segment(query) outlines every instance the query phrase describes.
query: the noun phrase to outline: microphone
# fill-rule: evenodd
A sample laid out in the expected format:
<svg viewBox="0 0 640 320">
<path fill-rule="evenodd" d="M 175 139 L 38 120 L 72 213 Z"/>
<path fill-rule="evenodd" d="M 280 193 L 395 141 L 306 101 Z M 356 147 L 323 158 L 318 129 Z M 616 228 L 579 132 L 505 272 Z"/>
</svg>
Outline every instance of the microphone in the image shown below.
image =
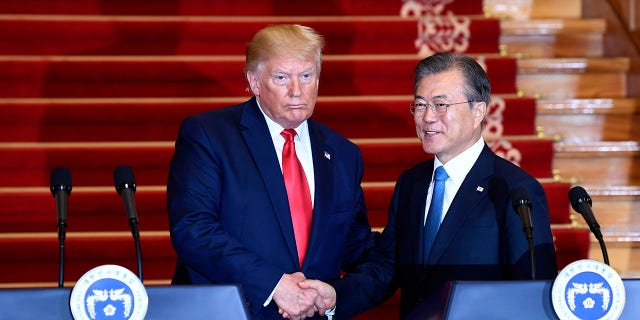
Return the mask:
<svg viewBox="0 0 640 320">
<path fill-rule="evenodd" d="M 532 203 L 530 199 L 528 191 L 521 187 L 517 188 L 512 190 L 511 193 L 512 205 L 514 209 L 518 214 L 521 220 L 523 227 L 523 231 L 528 239 L 533 237 L 533 230 L 531 217 L 531 213 Z"/>
<path fill-rule="evenodd" d="M 512 206 L 519 216 L 523 227 L 523 231 L 527 239 L 529 245 L 532 279 L 535 280 L 535 258 L 533 240 L 533 229 L 531 215 L 532 203 L 527 190 L 521 187 L 517 187 L 511 191 Z"/>
<path fill-rule="evenodd" d="M 57 167 L 51 171 L 50 190 L 56 201 L 56 202 L 58 237 L 60 250 L 59 275 L 58 287 L 63 287 L 64 277 L 64 243 L 66 236 L 68 202 L 68 198 L 72 189 L 71 174 L 69 169 L 65 167 Z"/>
<path fill-rule="evenodd" d="M 600 231 L 600 227 L 593 213 L 591 208 L 592 204 L 592 200 L 587 193 L 585 189 L 579 186 L 573 186 L 569 191 L 568 195 L 571 205 L 574 210 L 582 215 L 591 230 L 597 238 L 603 237 Z"/>
<path fill-rule="evenodd" d="M 133 238 L 135 243 L 138 266 L 138 274 L 141 281 L 142 279 L 142 266 L 140 245 L 137 214 L 134 195 L 136 188 L 136 182 L 131 167 L 125 165 L 121 165 L 116 167 L 113 174 L 114 178 L 115 189 L 121 197 L 123 201 L 126 213 L 128 217 L 129 224 Z"/>
<path fill-rule="evenodd" d="M 604 259 L 606 264 L 609 264 L 608 256 L 601 231 L 600 226 L 596 220 L 591 207 L 592 205 L 592 201 L 585 189 L 579 186 L 574 186 L 569 190 L 568 195 L 571 205 L 574 210 L 582 215 L 590 229 L 600 244 Z"/>
<path fill-rule="evenodd" d="M 136 210 L 134 194 L 136 190 L 136 182 L 131 168 L 125 165 L 117 166 L 114 172 L 114 179 L 115 187 L 117 192 L 122 198 L 125 206 L 125 210 L 129 219 L 130 223 L 133 222 L 137 223 L 137 214 Z"/>
</svg>

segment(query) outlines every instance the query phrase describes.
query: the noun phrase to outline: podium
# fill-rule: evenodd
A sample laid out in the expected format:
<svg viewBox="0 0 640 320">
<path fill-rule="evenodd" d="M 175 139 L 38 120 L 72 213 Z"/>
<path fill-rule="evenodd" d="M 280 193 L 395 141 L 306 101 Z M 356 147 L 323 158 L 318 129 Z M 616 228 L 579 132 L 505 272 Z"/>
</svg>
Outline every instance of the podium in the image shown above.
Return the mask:
<svg viewBox="0 0 640 320">
<path fill-rule="evenodd" d="M 551 297 L 551 292 L 553 281 L 463 281 L 447 283 L 441 290 L 435 293 L 406 318 L 406 320 L 428 319 L 432 320 L 439 319 L 455 320 L 460 319 L 515 319 L 524 320 L 559 319 L 554 310 Z M 640 319 L 640 289 L 640 279 L 628 279 L 623 281 L 626 293 L 626 303 L 619 320 Z"/>
<path fill-rule="evenodd" d="M 188 319 L 192 320 L 205 319 L 218 319 L 245 320 L 250 318 L 239 285 L 190 285 L 186 286 L 150 286 L 146 287 L 149 303 L 145 319 Z M 0 289 L 0 310 L 2 310 L 2 318 L 15 320 L 28 319 L 73 319 L 69 304 L 71 293 L 71 288 L 44 288 L 40 289 Z"/>
</svg>

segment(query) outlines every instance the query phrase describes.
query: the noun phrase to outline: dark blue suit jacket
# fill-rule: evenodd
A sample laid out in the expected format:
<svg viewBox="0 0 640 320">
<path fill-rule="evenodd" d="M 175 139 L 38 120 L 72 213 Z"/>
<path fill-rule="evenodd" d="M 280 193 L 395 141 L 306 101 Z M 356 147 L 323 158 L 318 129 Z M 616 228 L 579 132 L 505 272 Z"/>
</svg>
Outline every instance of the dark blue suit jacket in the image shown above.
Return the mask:
<svg viewBox="0 0 640 320">
<path fill-rule="evenodd" d="M 347 269 L 376 241 L 367 219 L 361 182 L 363 171 L 362 156 L 357 146 L 334 131 L 309 118 L 308 123 L 312 150 L 315 179 L 315 195 L 312 226 L 307 254 L 301 269 L 298 260 L 285 185 L 275 149 L 265 120 L 254 98 L 244 103 L 220 110 L 210 111 L 187 118 L 181 125 L 170 167 L 167 188 L 167 196 L 172 243 L 179 257 L 173 284 L 240 283 L 254 319 L 281 319 L 273 302 L 266 308 L 262 306 L 283 274 L 302 271 L 307 277 L 331 282 L 339 278 L 341 270 Z"/>
<path fill-rule="evenodd" d="M 537 180 L 510 162 L 496 155 L 486 145 L 458 191 L 443 221 L 426 264 L 423 263 L 422 233 L 428 187 L 432 177 L 434 159 L 424 162 L 404 172 L 398 180 L 390 203 L 388 224 L 382 234 L 378 247 L 369 254 L 366 262 L 337 285 L 338 305 L 348 315 L 352 315 L 372 306 L 395 292 L 397 288 L 401 288 L 401 315 L 406 315 L 447 281 L 460 280 L 496 280 L 531 279 L 529 248 L 520 219 L 511 204 L 510 191 L 517 187 L 523 187 L 529 192 L 533 205 L 531 213 L 534 233 L 536 279 L 553 279 L 557 274 L 557 266 L 546 197 L 543 188 Z"/>
</svg>

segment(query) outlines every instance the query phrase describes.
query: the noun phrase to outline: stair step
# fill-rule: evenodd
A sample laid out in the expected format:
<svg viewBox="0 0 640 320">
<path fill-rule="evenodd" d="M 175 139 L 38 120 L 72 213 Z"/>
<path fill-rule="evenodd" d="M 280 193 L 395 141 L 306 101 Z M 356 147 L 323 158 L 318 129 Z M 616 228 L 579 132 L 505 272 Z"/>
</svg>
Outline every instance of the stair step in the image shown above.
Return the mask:
<svg viewBox="0 0 640 320">
<path fill-rule="evenodd" d="M 31 283 L 45 283 L 58 280 L 59 262 L 59 244 L 56 232 L 50 233 L 30 233 L 0 234 L 0 253 L 4 257 L 0 262 L 0 283 L 9 283 L 13 287 L 25 286 L 29 287 Z M 75 282 L 86 272 L 97 266 L 105 264 L 119 264 L 137 273 L 135 246 L 131 234 L 126 232 L 80 232 L 76 233 L 68 232 L 65 244 L 65 282 Z M 144 281 L 165 281 L 172 277 L 175 266 L 176 256 L 171 243 L 168 232 L 142 232 L 140 236 L 143 275 Z M 560 267 L 578 259 L 586 258 L 589 247 L 588 230 L 564 225 L 553 225 L 552 230 L 557 247 L 558 263 Z"/>
<path fill-rule="evenodd" d="M 604 239 L 611 266 L 613 268 L 618 272 L 623 279 L 635 279 L 640 278 L 640 259 L 637 258 L 640 253 L 640 241 L 637 236 L 633 240 L 629 238 L 621 239 L 610 239 L 606 237 Z M 588 253 L 589 258 L 599 261 L 603 261 L 603 254 L 599 244 L 595 238 L 596 237 L 591 236 L 591 242 L 589 254 Z"/>
<path fill-rule="evenodd" d="M 191 0 L 187 1 L 165 0 L 155 0 L 151 6 L 146 0 L 111 0 L 106 2 L 99 0 L 56 0 L 55 5 L 45 0 L 5 0 L 0 3 L 0 12 L 11 13 L 90 15 L 102 14 L 113 15 L 185 15 L 242 16 L 246 15 L 257 16 L 314 16 L 337 15 L 396 15 L 400 13 L 402 5 L 401 1 L 387 1 L 347 0 L 320 2 L 316 2 L 312 5 L 306 0 L 272 1 L 264 1 L 242 0 L 229 2 L 225 0 Z M 446 4 L 446 10 L 461 14 L 483 14 L 483 1 L 467 1 L 463 3 L 456 1 Z"/>
<path fill-rule="evenodd" d="M 172 140 L 159 142 L 102 142 L 34 143 L 0 143 L 0 171 L 3 177 L 0 186 L 49 186 L 51 170 L 59 166 L 69 167 L 73 174 L 74 186 L 89 186 L 112 185 L 112 170 L 123 163 L 131 166 L 136 174 L 137 185 L 161 185 L 165 183 L 174 146 Z M 401 172 L 420 162 L 433 157 L 424 152 L 417 138 L 398 138 L 396 139 L 352 139 L 361 149 L 365 168 L 363 181 L 395 181 Z M 553 140 L 534 137 L 511 136 L 487 141 L 490 147 L 498 154 L 519 165 L 533 176 L 543 178 L 552 176 L 551 160 L 553 155 Z"/>
<path fill-rule="evenodd" d="M 128 221 L 124 206 L 114 187 L 101 186 L 93 187 L 74 186 L 68 200 L 67 230 L 71 232 L 88 232 L 129 231 Z M 51 232 L 56 230 L 57 219 L 55 200 L 47 186 L 38 187 L 8 187 L 0 188 L 0 200 L 7 205 L 0 207 L 0 233 L 33 232 Z M 166 201 L 166 186 L 162 185 L 155 186 L 139 185 L 135 195 L 135 201 L 140 230 L 149 231 L 168 231 L 168 219 Z M 370 224 L 377 229 L 386 226 L 388 205 L 392 194 L 395 182 L 363 182 L 363 186 Z M 551 217 L 551 222 L 555 224 L 566 224 L 571 222 L 567 194 L 570 184 L 566 182 L 559 182 L 548 179 L 539 179 L 546 193 Z"/>
<path fill-rule="evenodd" d="M 526 95 L 539 97 L 544 100 L 549 99 L 594 98 L 625 98 L 627 94 L 627 73 L 630 69 L 630 63 L 629 58 L 555 58 L 551 59 L 545 58 L 518 59 L 518 68 L 517 85 L 520 91 Z"/>
<path fill-rule="evenodd" d="M 243 73 L 244 56 L 232 56 L 0 56 L 0 95 L 7 98 L 68 97 L 90 97 L 94 98 L 119 97 L 248 97 L 247 86 Z M 414 68 L 419 59 L 416 55 L 329 55 L 324 57 L 322 69 L 322 84 L 319 90 L 320 96 L 359 95 L 406 95 L 412 93 Z M 516 62 L 514 58 L 487 55 L 475 57 L 484 65 L 492 84 L 492 94 L 516 94 Z"/>
<path fill-rule="evenodd" d="M 419 35 L 418 19 L 395 16 L 372 17 L 368 16 L 338 16 L 316 17 L 290 16 L 286 17 L 224 16 L 207 17 L 177 16 L 108 16 L 0 15 L 0 42 L 5 43 L 0 49 L 0 54 L 11 55 L 241 55 L 245 53 L 247 43 L 258 30 L 275 23 L 299 23 L 313 28 L 326 38 L 325 54 L 414 54 L 418 52 L 415 44 Z M 468 54 L 499 53 L 500 20 L 480 16 L 462 17 L 441 17 L 431 24 L 441 23 L 441 19 L 467 19 L 468 34 L 466 50 Z M 460 37 L 457 33 L 440 35 L 443 36 Z"/>
<path fill-rule="evenodd" d="M 530 58 L 590 57 L 595 58 L 604 56 L 604 37 L 606 30 L 606 21 L 602 19 L 540 19 L 538 20 L 502 20 L 500 28 L 501 32 L 500 39 L 501 51 L 506 54 Z"/>
<path fill-rule="evenodd" d="M 577 183 L 586 184 L 603 184 L 624 186 L 625 185 L 640 185 L 640 147 L 638 141 L 593 141 L 595 142 L 572 143 L 559 142 L 555 144 L 554 168 L 564 177 L 572 177 L 576 178 Z"/>
<path fill-rule="evenodd" d="M 610 241 L 636 241 L 640 242 L 640 219 L 640 185 L 618 185 L 596 184 L 585 184 L 583 186 L 588 193 L 592 200 L 592 209 L 601 228 L 603 235 Z M 576 217 L 578 221 L 585 225 L 583 217 Z"/>
<path fill-rule="evenodd" d="M 582 0 L 565 0 L 561 1 L 553 0 L 511 0 L 507 1 L 501 0 L 483 0 L 484 11 L 486 15 L 494 17 L 499 17 L 503 19 L 518 20 L 553 18 L 572 18 L 576 19 L 582 17 Z"/>
<path fill-rule="evenodd" d="M 502 20 L 477 16 L 438 16 L 434 23 L 412 17 L 388 16 L 373 17 L 367 16 L 286 17 L 221 16 L 196 17 L 190 16 L 112 16 L 0 15 L 0 40 L 7 44 L 0 49 L 0 54 L 11 55 L 23 54 L 72 55 L 234 55 L 244 54 L 246 43 L 256 31 L 270 24 L 283 22 L 305 24 L 315 29 L 327 39 L 325 54 L 413 54 L 419 51 L 415 44 L 421 36 L 419 24 L 442 25 L 442 19 L 468 19 L 468 33 L 474 36 L 466 38 L 465 53 L 470 54 L 496 53 L 500 50 L 505 54 L 529 57 L 603 57 L 603 36 L 606 30 L 606 22 L 602 19 L 551 19 L 529 20 Z M 371 46 L 372 41 L 383 45 Z M 454 32 L 451 37 L 460 37 Z"/>
<path fill-rule="evenodd" d="M 156 0 L 152 6 L 143 0 L 111 0 L 105 3 L 98 0 L 57 0 L 55 4 L 42 0 L 5 0 L 0 3 L 0 12 L 16 14 L 47 14 L 92 15 L 104 14 L 113 15 L 171 15 L 236 16 L 240 15 L 265 16 L 314 16 L 337 15 L 393 15 L 401 12 L 402 3 L 390 1 L 342 0 L 338 2 L 320 2 L 309 5 L 308 1 L 300 0 L 281 2 L 258 2 L 247 0 L 230 2 L 222 0 L 194 0 L 177 2 L 173 0 Z M 580 18 L 582 13 L 582 5 L 580 0 L 565 0 L 561 1 L 547 0 L 530 0 L 514 1 L 486 0 L 484 1 L 454 1 L 443 4 L 442 12 L 451 12 L 457 14 L 484 14 L 490 16 L 511 19 L 567 18 Z M 418 5 L 417 1 L 412 5 Z"/>
<path fill-rule="evenodd" d="M 636 125 L 640 122 L 640 99 L 634 98 L 604 99 L 575 99 L 553 100 L 537 100 L 537 109 L 536 122 L 547 135 L 556 135 L 564 142 L 575 144 L 582 142 L 607 141 L 625 141 L 637 139 L 640 135 L 640 126 Z"/>
<path fill-rule="evenodd" d="M 0 101 L 0 141 L 7 142 L 121 141 L 169 141 L 175 139 L 180 122 L 190 115 L 243 102 L 247 98 L 230 97 L 226 98 L 142 98 L 130 99 L 124 98 L 108 99 L 4 99 Z M 313 118 L 336 130 L 349 138 L 415 137 L 415 123 L 407 107 L 413 96 L 409 95 L 386 96 L 319 97 L 314 113 Z M 499 96 L 493 95 L 484 131 L 486 137 L 496 137 L 507 135 L 535 135 L 536 102 L 534 98 L 512 96 Z"/>
<path fill-rule="evenodd" d="M 245 80 L 241 72 L 244 62 L 242 56 L 203 56 L 195 57 L 173 56 L 32 56 L 26 57 L 0 56 L 1 94 L 6 97 L 176 97 L 247 96 Z M 475 57 L 486 67 L 494 94 L 514 94 L 517 88 L 527 96 L 539 96 L 543 99 L 591 98 L 621 98 L 626 96 L 626 75 L 630 63 L 628 58 L 596 58 L 518 59 L 489 55 Z M 405 95 L 411 93 L 413 68 L 419 59 L 416 55 L 350 55 L 346 56 L 326 56 L 323 65 L 321 96 L 351 95 Z"/>
<path fill-rule="evenodd" d="M 0 251 L 4 258 L 0 262 L 0 283 L 39 282 L 57 281 L 59 276 L 59 244 L 56 231 L 51 233 L 30 233 L 0 234 Z M 131 233 L 123 232 L 80 232 L 76 233 L 70 232 L 66 234 L 65 247 L 65 281 L 77 281 L 84 273 L 97 266 L 105 264 L 117 264 L 127 268 L 137 274 L 138 269 L 134 242 Z M 164 280 L 172 277 L 175 266 L 176 256 L 170 241 L 168 232 L 143 232 L 139 234 L 142 260 L 143 278 L 150 280 Z"/>
<path fill-rule="evenodd" d="M 609 185 L 600 181 L 599 184 L 588 184 L 582 185 L 592 199 L 592 210 L 600 226 L 605 244 L 612 267 L 620 272 L 623 278 L 636 278 L 640 276 L 640 265 L 637 258 L 640 253 L 640 210 L 640 185 Z M 603 254 L 596 237 L 590 234 L 591 247 L 588 258 L 603 262 Z M 574 223 L 586 227 L 585 219 L 573 211 L 571 219 Z"/>
</svg>

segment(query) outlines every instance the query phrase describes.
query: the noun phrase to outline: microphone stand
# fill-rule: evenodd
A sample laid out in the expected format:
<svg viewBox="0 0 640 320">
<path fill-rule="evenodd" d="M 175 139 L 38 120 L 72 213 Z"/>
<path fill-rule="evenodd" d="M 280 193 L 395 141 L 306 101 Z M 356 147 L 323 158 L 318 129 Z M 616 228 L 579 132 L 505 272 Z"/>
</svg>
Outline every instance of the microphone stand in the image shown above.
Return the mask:
<svg viewBox="0 0 640 320">
<path fill-rule="evenodd" d="M 533 242 L 533 228 L 527 226 L 531 226 L 531 225 L 530 221 L 528 224 L 525 224 L 524 232 L 528 243 L 530 255 L 531 278 L 534 281 L 536 277 L 535 264 L 535 248 Z M 523 223 L 524 221 L 524 217 L 522 217 L 523 219 Z"/>
<path fill-rule="evenodd" d="M 64 276 L 65 246 L 64 244 L 66 236 L 66 224 L 61 218 L 58 222 L 58 229 L 59 251 L 59 274 L 58 287 L 62 289 L 64 281 Z"/>
<path fill-rule="evenodd" d="M 602 251 L 604 262 L 605 264 L 609 265 L 609 260 L 607 250 L 604 242 L 602 238 L 600 237 L 598 240 L 599 243 Z"/>
<path fill-rule="evenodd" d="M 529 235 L 527 235 L 528 242 L 530 255 L 531 275 L 531 279 L 534 280 L 536 279 L 535 260 L 535 254 L 534 250 L 533 237 Z"/>
<path fill-rule="evenodd" d="M 137 265 L 138 269 L 138 274 L 141 281 L 143 280 L 142 264 L 141 249 L 140 242 L 140 238 L 137 219 L 135 217 L 131 217 L 130 219 L 129 217 L 129 224 L 134 241 L 136 250 Z"/>
<path fill-rule="evenodd" d="M 603 237 L 602 232 L 601 234 L 600 229 L 594 226 L 590 226 L 590 228 L 592 232 L 598 241 L 599 244 L 603 255 L 604 263 L 608 265 L 610 265 L 609 263 L 609 259 L 607 251 Z"/>
</svg>

